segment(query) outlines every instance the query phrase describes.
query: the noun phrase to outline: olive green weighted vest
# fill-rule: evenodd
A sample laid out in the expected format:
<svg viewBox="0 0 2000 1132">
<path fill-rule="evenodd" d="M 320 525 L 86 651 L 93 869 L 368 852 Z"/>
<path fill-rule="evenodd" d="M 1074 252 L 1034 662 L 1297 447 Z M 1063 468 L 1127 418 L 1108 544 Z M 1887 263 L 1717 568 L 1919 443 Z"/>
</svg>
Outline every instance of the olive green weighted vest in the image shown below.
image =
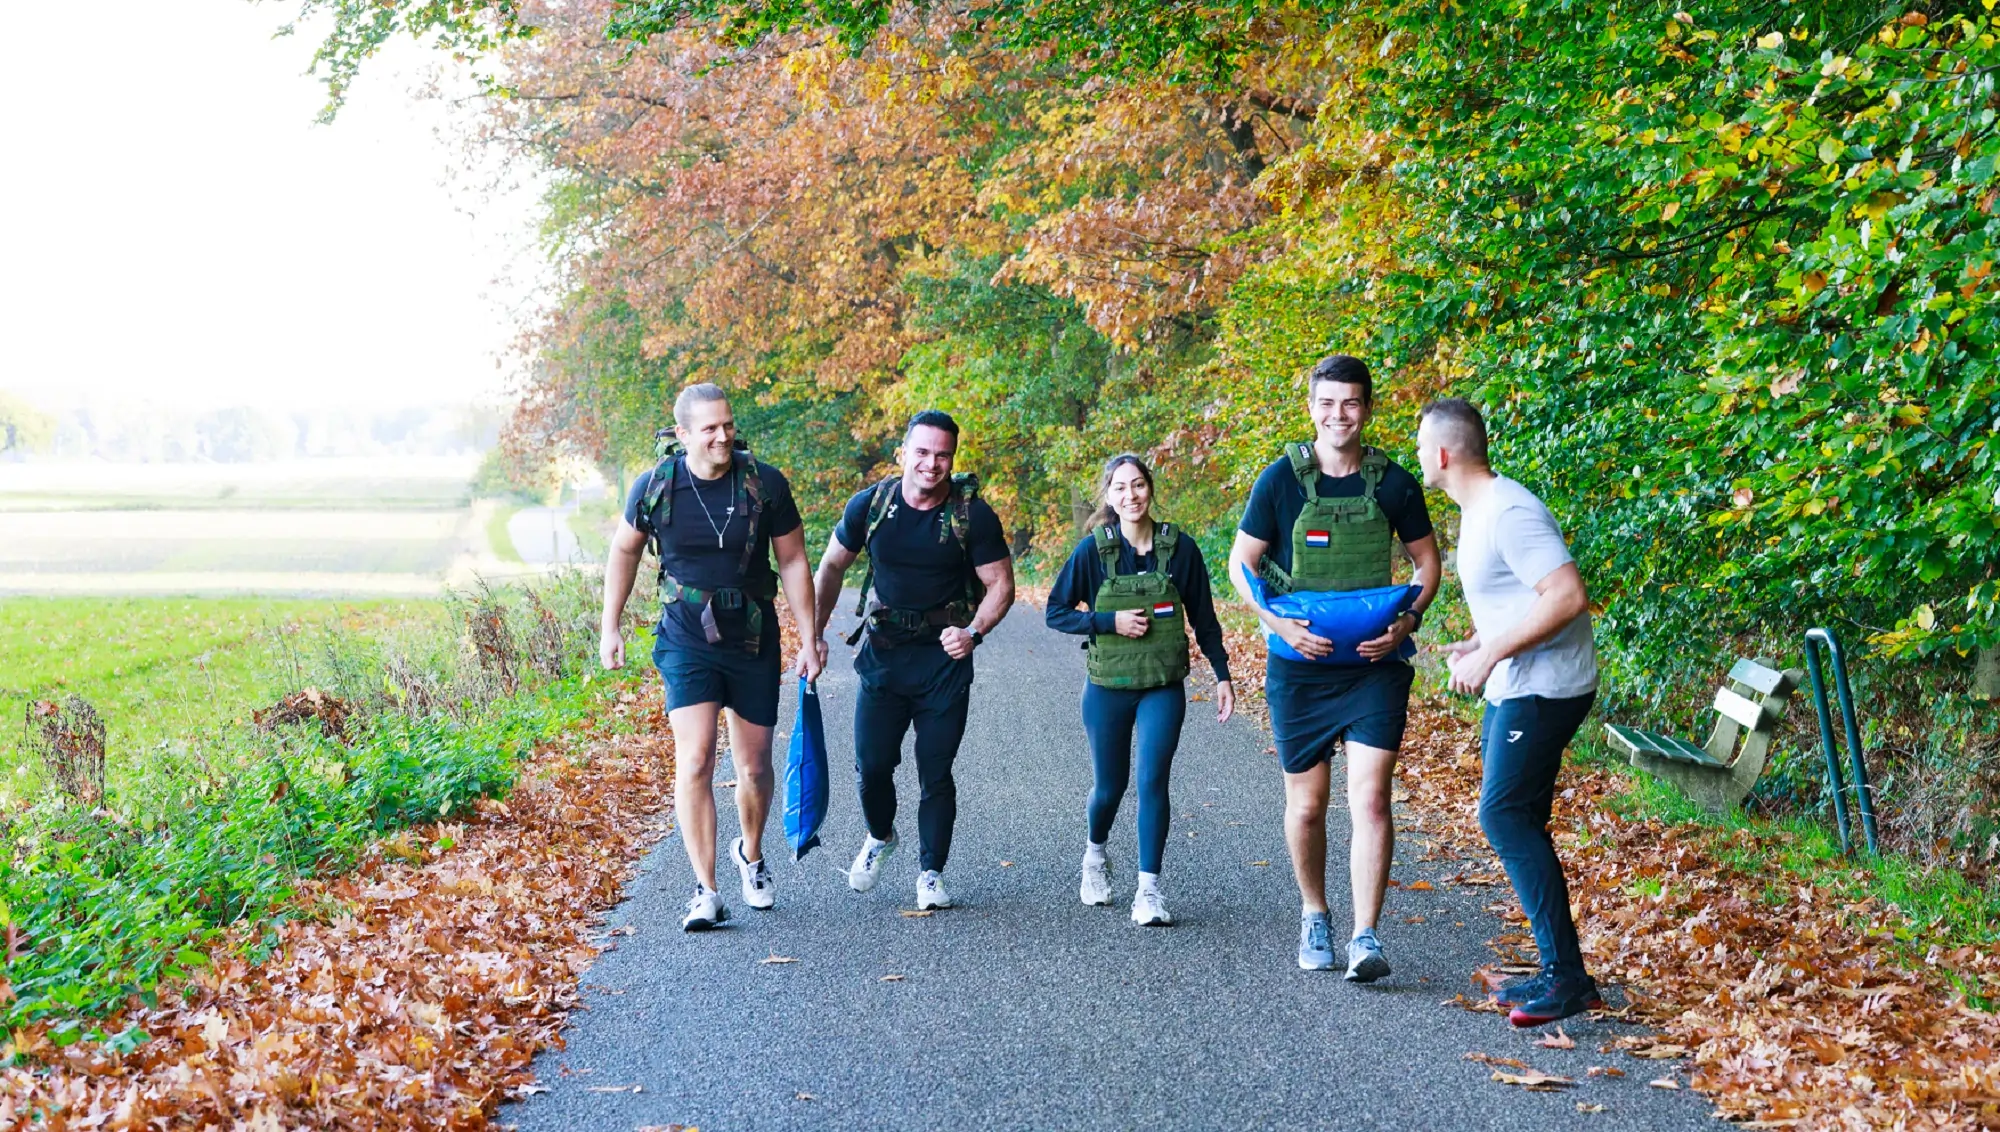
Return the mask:
<svg viewBox="0 0 2000 1132">
<path fill-rule="evenodd" d="M 1168 524 L 1157 525 L 1154 535 L 1155 570 L 1123 575 L 1118 574 L 1119 537 L 1112 526 L 1099 527 L 1093 536 L 1107 575 L 1096 596 L 1093 612 L 1102 613 L 1142 609 L 1150 614 L 1150 624 L 1145 635 L 1133 639 L 1113 633 L 1095 634 L 1087 644 L 1087 676 L 1093 684 L 1106 688 L 1145 689 L 1167 686 L 1183 680 L 1189 672 L 1187 625 L 1183 599 L 1166 572 L 1179 538 L 1176 530 Z"/>
<path fill-rule="evenodd" d="M 1364 492 L 1352 497 L 1322 497 L 1319 492 L 1320 468 L 1312 443 L 1289 443 L 1284 450 L 1306 499 L 1292 532 L 1292 566 L 1288 574 L 1266 555 L 1259 570 L 1275 592 L 1360 590 L 1390 585 L 1394 536 L 1389 521 L 1375 497 L 1389 463 L 1379 449 L 1364 447 L 1360 468 Z"/>
</svg>

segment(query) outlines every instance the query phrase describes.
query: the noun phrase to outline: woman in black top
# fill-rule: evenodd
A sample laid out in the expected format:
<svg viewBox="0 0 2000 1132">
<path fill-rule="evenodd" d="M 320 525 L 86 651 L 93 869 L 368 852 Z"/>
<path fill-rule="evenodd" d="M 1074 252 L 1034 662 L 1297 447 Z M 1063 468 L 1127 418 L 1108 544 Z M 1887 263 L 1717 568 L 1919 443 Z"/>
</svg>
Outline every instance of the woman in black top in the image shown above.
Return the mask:
<svg viewBox="0 0 2000 1132">
<path fill-rule="evenodd" d="M 1168 779 L 1186 710 L 1187 631 L 1189 627 L 1217 677 L 1218 720 L 1226 721 L 1233 712 L 1233 696 L 1221 628 L 1215 614 L 1206 564 L 1194 539 L 1152 518 L 1153 478 L 1141 458 L 1127 452 L 1107 462 L 1100 485 L 1100 504 L 1087 537 L 1077 546 L 1053 584 L 1045 615 L 1049 627 L 1089 638 L 1090 677 L 1083 694 L 1083 719 L 1093 754 L 1094 785 L 1087 806 L 1088 829 L 1079 891 L 1084 904 L 1109 905 L 1111 895 L 1105 844 L 1132 772 L 1135 731 L 1138 755 L 1138 878 L 1132 912 L 1134 922 L 1150 926 L 1171 924 L 1157 886 L 1170 820 Z"/>
</svg>

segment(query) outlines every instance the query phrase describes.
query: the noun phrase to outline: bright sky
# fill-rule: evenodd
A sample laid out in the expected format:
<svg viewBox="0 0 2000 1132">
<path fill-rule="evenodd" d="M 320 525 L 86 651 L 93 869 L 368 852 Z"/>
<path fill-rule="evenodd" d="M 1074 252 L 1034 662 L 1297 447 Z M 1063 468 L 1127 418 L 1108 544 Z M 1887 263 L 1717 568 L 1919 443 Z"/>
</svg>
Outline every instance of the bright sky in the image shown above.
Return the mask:
<svg viewBox="0 0 2000 1132">
<path fill-rule="evenodd" d="M 96 0 L 11 5 L 0 45 L 0 104 L 8 107 L 8 158 L 0 175 L 0 384 L 48 408 L 109 397 L 186 407 L 227 404 L 396 406 L 498 399 L 503 374 L 495 368 L 525 317 L 539 265 L 532 247 L 535 189 L 494 185 L 492 173 L 454 175 L 464 150 L 450 124 L 471 115 L 411 93 L 446 59 L 401 43 L 364 72 L 345 109 L 330 127 L 315 124 L 324 89 L 307 74 L 312 37 L 271 38 L 298 6 L 282 0 Z"/>
</svg>

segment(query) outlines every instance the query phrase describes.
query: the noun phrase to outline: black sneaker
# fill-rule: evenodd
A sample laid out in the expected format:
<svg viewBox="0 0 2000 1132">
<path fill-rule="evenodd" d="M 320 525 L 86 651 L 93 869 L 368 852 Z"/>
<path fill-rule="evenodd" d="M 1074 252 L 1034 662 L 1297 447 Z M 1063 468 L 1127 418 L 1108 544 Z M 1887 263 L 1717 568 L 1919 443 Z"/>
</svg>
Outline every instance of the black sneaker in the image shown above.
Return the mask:
<svg viewBox="0 0 2000 1132">
<path fill-rule="evenodd" d="M 1517 1027 L 1539 1026 L 1591 1010 L 1600 1010 L 1606 1008 L 1594 979 L 1586 975 L 1574 978 L 1552 978 L 1528 1001 L 1520 1003 L 1511 1010 L 1508 1020 Z"/>
<path fill-rule="evenodd" d="M 1489 1000 L 1504 1008 L 1511 1008 L 1532 1001 L 1539 996 L 1552 977 L 1548 971 L 1539 971 L 1534 974 L 1508 979 L 1497 989 L 1489 992 Z"/>
</svg>

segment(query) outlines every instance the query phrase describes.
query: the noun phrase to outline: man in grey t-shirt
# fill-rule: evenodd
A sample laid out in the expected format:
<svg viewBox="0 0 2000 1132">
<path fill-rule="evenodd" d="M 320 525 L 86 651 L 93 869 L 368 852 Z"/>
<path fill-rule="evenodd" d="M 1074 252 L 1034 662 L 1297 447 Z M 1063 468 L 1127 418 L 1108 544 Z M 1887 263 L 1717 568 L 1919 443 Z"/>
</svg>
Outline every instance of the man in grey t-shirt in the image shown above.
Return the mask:
<svg viewBox="0 0 2000 1132">
<path fill-rule="evenodd" d="M 1563 751 L 1579 729 L 1596 696 L 1597 672 L 1586 590 L 1556 521 L 1540 500 L 1517 482 L 1495 474 L 1488 465 L 1485 421 L 1470 403 L 1456 398 L 1433 402 L 1422 410 L 1417 440 L 1425 485 L 1441 490 L 1463 509 L 1456 563 L 1475 628 L 1474 636 L 1447 646 L 1453 690 L 1486 697 L 1482 731 L 1483 779 L 1478 812 L 1481 824 L 1531 922 L 1542 965 L 1538 974 L 1506 984 L 1496 996 L 1515 1026 L 1537 1026 L 1604 1005 L 1584 966 L 1564 876 L 1547 828 Z"/>
</svg>

